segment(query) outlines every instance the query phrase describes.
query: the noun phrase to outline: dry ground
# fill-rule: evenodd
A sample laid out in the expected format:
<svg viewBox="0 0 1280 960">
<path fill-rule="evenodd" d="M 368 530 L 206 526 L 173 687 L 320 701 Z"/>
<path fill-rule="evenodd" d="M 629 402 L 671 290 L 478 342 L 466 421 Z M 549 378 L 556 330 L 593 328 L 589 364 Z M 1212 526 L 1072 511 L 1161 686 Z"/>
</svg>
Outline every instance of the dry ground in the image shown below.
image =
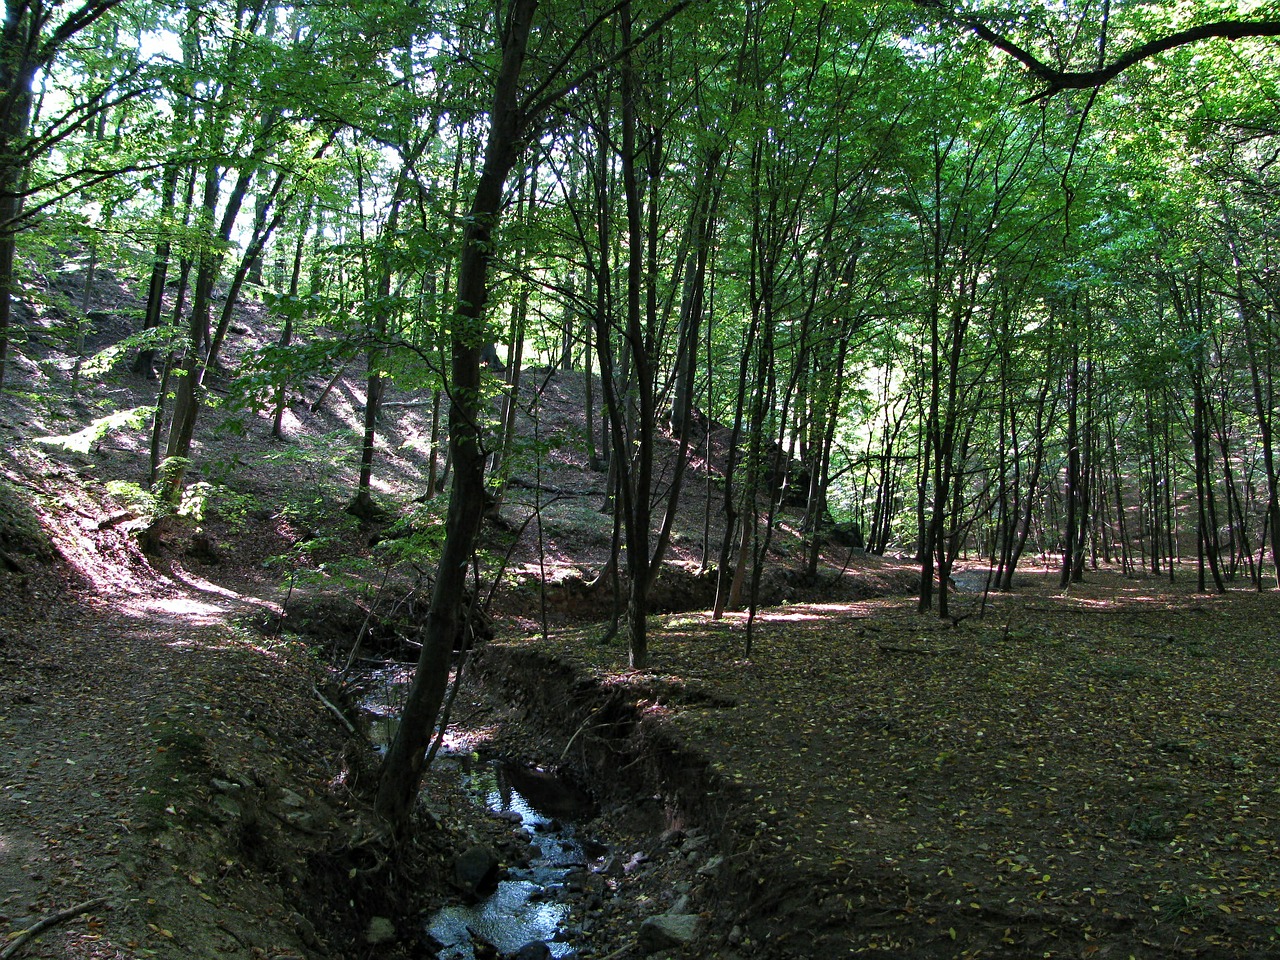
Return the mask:
<svg viewBox="0 0 1280 960">
<path fill-rule="evenodd" d="M 1280 953 L 1280 646 L 1275 633 L 1280 594 L 1237 591 L 1223 596 L 1196 595 L 1162 580 L 1130 580 L 1093 572 L 1085 583 L 1060 592 L 1053 575 L 1025 575 L 1016 595 L 991 598 L 985 613 L 954 626 L 919 616 L 908 599 L 781 607 L 766 612 L 747 658 L 740 615 L 715 623 L 702 613 L 661 618 L 652 641 L 653 666 L 644 676 L 627 673 L 618 647 L 599 647 L 581 632 L 530 642 L 608 685 L 633 684 L 641 707 L 709 758 L 722 789 L 742 798 L 734 817 L 747 827 L 732 844 L 729 890 L 720 906 L 724 929 L 739 926 L 741 956 L 822 957 L 852 954 L 947 957 L 1272 957 Z M 956 598 L 962 610 L 977 610 L 978 597 Z"/>
</svg>

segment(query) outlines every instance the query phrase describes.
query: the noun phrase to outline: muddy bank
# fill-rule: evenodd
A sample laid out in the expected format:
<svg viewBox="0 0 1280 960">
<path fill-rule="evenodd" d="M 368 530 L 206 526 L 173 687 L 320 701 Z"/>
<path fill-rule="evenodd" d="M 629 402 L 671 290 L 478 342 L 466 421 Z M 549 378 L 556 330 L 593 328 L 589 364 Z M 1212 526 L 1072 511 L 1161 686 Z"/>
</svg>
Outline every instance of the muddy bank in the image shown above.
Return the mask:
<svg viewBox="0 0 1280 960">
<path fill-rule="evenodd" d="M 622 804 L 640 797 L 660 797 L 668 819 L 666 827 L 679 826 L 683 819 L 709 827 L 729 822 L 733 810 L 746 798 L 739 789 L 714 772 L 706 755 L 679 740 L 678 735 L 661 721 L 665 707 L 672 704 L 710 710 L 736 707 L 736 703 L 676 680 L 634 674 L 600 677 L 587 675 L 569 663 L 531 645 L 492 642 L 475 653 L 473 675 L 517 713 L 523 725 L 545 739 L 543 750 L 559 747 L 558 763 L 591 788 L 602 803 Z"/>
<path fill-rule="evenodd" d="M 751 945 L 744 916 L 750 905 L 743 892 L 759 887 L 758 819 L 748 789 L 717 770 L 711 757 L 687 743 L 663 720 L 667 709 L 731 710 L 736 704 L 694 684 L 639 674 L 592 676 L 548 652 L 526 644 L 492 643 L 477 652 L 473 675 L 505 713 L 500 750 L 541 757 L 593 791 L 603 812 L 587 829 L 607 839 L 617 852 L 616 872 L 625 890 L 616 903 L 598 903 L 595 925 L 601 938 L 615 946 L 633 936 L 642 955 L 653 946 L 649 933 L 655 922 L 671 916 L 698 916 L 697 937 L 686 944 L 668 943 L 663 949 L 684 955 L 734 957 L 734 944 Z"/>
</svg>

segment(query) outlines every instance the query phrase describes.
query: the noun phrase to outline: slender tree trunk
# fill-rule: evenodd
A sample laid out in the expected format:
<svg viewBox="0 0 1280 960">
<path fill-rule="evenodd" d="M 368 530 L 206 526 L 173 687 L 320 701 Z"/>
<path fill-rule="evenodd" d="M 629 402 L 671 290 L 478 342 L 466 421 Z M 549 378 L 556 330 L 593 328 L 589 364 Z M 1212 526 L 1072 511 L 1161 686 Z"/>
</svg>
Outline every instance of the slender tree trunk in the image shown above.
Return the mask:
<svg viewBox="0 0 1280 960">
<path fill-rule="evenodd" d="M 678 437 L 678 453 L 673 476 L 667 491 L 667 503 L 650 560 L 650 589 L 656 580 L 671 537 L 687 465 L 694 414 L 693 386 L 698 357 L 708 261 L 720 191 L 713 189 L 711 199 L 695 218 L 693 255 L 687 265 L 680 319 L 680 348 L 678 352 L 676 381 L 684 386 L 674 390 L 669 420 Z M 709 182 L 719 167 L 719 154 L 707 161 L 703 176 Z"/>
<path fill-rule="evenodd" d="M 1144 390 L 1144 404 L 1147 438 L 1147 451 L 1150 471 L 1149 480 L 1149 492 L 1150 558 L 1152 575 L 1159 575 L 1161 571 L 1162 554 L 1160 484 L 1159 478 L 1161 473 L 1157 456 L 1156 440 L 1158 431 L 1155 422 L 1150 390 Z"/>
<path fill-rule="evenodd" d="M 279 346 L 283 349 L 289 348 L 292 342 L 294 322 L 299 309 L 298 296 L 305 248 L 308 237 L 309 222 L 312 206 L 309 202 L 303 213 L 295 246 L 289 279 L 288 292 L 288 301 L 285 313 L 285 320 L 279 340 Z M 284 414 L 287 407 L 287 397 L 290 384 L 288 377 L 282 377 L 276 389 L 271 435 L 273 439 L 282 439 L 283 435 L 282 429 Z"/>
<path fill-rule="evenodd" d="M 636 135 L 638 131 L 637 101 L 639 90 L 632 57 L 628 51 L 621 60 L 622 123 L 622 171 L 628 238 L 626 328 L 626 340 L 635 370 L 635 397 L 638 404 L 635 433 L 637 443 L 631 495 L 625 520 L 629 585 L 628 610 L 628 644 L 630 665 L 637 670 L 647 664 L 647 600 L 649 584 L 649 545 L 654 428 L 654 399 L 642 298 L 645 288 L 645 245 L 643 241 L 643 208 L 640 189 Z M 619 9 L 621 41 L 624 51 L 631 46 L 632 27 L 630 2 L 624 2 Z M 615 450 L 618 461 L 625 455 L 624 450 Z"/>
<path fill-rule="evenodd" d="M 1235 295 L 1243 324 L 1244 340 L 1248 360 L 1251 396 L 1263 460 L 1266 494 L 1265 525 L 1269 529 L 1271 554 L 1277 587 L 1280 587 L 1280 472 L 1275 454 L 1273 432 L 1274 423 L 1272 382 L 1269 375 L 1264 383 L 1262 374 L 1265 356 L 1262 352 L 1274 349 L 1274 334 L 1268 335 L 1268 326 L 1253 300 L 1246 294 L 1243 272 L 1233 237 L 1231 245 L 1235 270 Z M 1261 323 L 1263 330 L 1257 329 Z"/>
<path fill-rule="evenodd" d="M 512 0 L 502 42 L 502 61 L 497 74 L 491 122 L 480 176 L 466 222 L 459 264 L 457 306 L 451 333 L 452 400 L 449 417 L 453 480 L 445 538 L 423 635 L 423 646 L 397 732 L 384 757 L 375 803 L 376 812 L 396 833 L 407 829 L 424 766 L 425 758 L 448 683 L 450 654 L 460 629 L 464 628 L 465 586 L 483 508 L 485 454 L 481 444 L 481 350 L 489 268 L 493 253 L 493 234 L 500 217 L 506 180 L 519 154 L 527 121 L 520 112 L 520 77 L 538 0 Z"/>
<path fill-rule="evenodd" d="M 509 470 L 506 465 L 511 455 L 515 439 L 516 410 L 519 406 L 525 332 L 530 293 L 529 284 L 522 284 L 512 301 L 508 331 L 509 354 L 506 373 L 507 389 L 502 398 L 500 416 L 502 427 L 500 446 L 494 454 L 490 469 L 490 475 L 498 478 L 500 485 L 492 509 L 497 509 L 505 493 Z M 536 192 L 536 165 L 521 179 L 517 197 L 516 219 L 522 219 L 525 213 L 525 185 Z M 536 204 L 536 193 L 528 199 L 530 208 Z M 520 261 L 523 251 L 518 249 L 515 260 Z"/>
<path fill-rule="evenodd" d="M 1067 384 L 1067 434 L 1066 439 L 1068 456 L 1066 486 L 1064 491 L 1065 515 L 1062 531 L 1063 550 L 1059 586 L 1065 588 L 1070 584 L 1075 564 L 1075 553 L 1077 549 L 1077 529 L 1083 488 L 1081 445 L 1079 421 L 1080 399 L 1080 357 L 1078 345 L 1072 344 L 1071 366 Z"/>
<path fill-rule="evenodd" d="M 13 297 L 16 292 L 15 269 L 17 237 L 20 230 L 23 205 L 22 193 L 29 159 L 26 153 L 26 140 L 32 112 L 32 86 L 40 65 L 32 58 L 38 44 L 39 28 L 26 4 L 9 4 L 0 43 L 0 387 L 3 387 L 7 367 Z"/>
<path fill-rule="evenodd" d="M 181 494 L 203 390 L 203 380 L 208 366 L 217 362 L 216 353 L 202 353 L 202 344 L 212 345 L 211 320 L 214 288 L 222 263 L 222 254 L 210 249 L 202 252 L 199 259 L 191 309 L 187 353 L 181 367 L 180 381 L 170 428 L 166 456 L 172 463 L 163 473 L 163 497 L 176 504 Z M 252 178 L 251 171 L 242 171 L 227 201 L 217 239 L 226 243 Z M 206 171 L 202 208 L 211 222 L 214 218 L 220 190 L 221 170 L 212 162 Z"/>
<path fill-rule="evenodd" d="M 725 516 L 725 529 L 717 565 L 717 578 L 713 619 L 721 619 L 727 606 L 732 605 L 735 592 L 740 596 L 741 587 L 739 581 L 736 591 L 731 581 L 730 566 L 735 539 L 738 535 L 738 525 L 744 522 L 739 517 L 737 494 L 734 485 L 739 459 L 738 451 L 742 440 L 750 363 L 759 331 L 759 312 L 753 310 L 752 318 L 745 336 L 743 352 L 740 360 L 737 381 L 737 395 L 734 410 L 734 421 L 730 433 L 724 477 L 724 492 L 723 509 Z M 736 575 L 731 580 L 739 580 Z"/>
<path fill-rule="evenodd" d="M 167 165 L 162 187 L 160 221 L 160 236 L 155 245 L 149 282 L 144 325 L 145 330 L 158 329 L 163 322 L 163 299 L 172 247 L 168 224 L 176 205 L 178 180 L 181 170 L 177 163 Z M 150 346 L 140 350 L 132 366 L 132 372 L 155 380 L 155 348 Z"/>
<path fill-rule="evenodd" d="M 1074 540 L 1074 560 L 1071 570 L 1071 582 L 1082 582 L 1084 569 L 1086 548 L 1093 522 L 1093 494 L 1096 471 L 1096 443 L 1094 391 L 1094 367 L 1091 353 L 1085 357 L 1084 374 L 1084 418 L 1080 433 L 1080 451 L 1078 495 L 1079 499 L 1076 514 L 1076 527 L 1072 533 Z"/>
</svg>

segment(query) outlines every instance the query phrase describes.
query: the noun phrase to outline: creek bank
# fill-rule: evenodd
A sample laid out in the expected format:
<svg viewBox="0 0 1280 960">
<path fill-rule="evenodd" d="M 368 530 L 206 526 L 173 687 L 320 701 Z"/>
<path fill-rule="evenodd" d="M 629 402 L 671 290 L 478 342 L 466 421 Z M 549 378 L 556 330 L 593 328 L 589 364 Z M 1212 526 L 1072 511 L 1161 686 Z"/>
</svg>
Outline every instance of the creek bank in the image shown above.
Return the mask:
<svg viewBox="0 0 1280 960">
<path fill-rule="evenodd" d="M 472 675 L 485 694 L 460 722 L 497 731 L 491 746 L 504 755 L 539 756 L 592 790 L 600 804 L 600 814 L 580 829 L 612 850 L 593 873 L 606 881 L 590 893 L 580 938 L 586 955 L 607 954 L 625 944 L 642 955 L 733 957 L 736 943 L 748 947 L 741 922 L 747 903 L 742 893 L 760 887 L 752 799 L 746 788 L 714 771 L 711 757 L 681 740 L 662 715 L 673 702 L 702 709 L 727 709 L 735 705 L 707 691 L 666 678 L 636 673 L 605 677 L 593 676 L 549 652 L 519 642 L 487 644 L 476 652 Z"/>
</svg>

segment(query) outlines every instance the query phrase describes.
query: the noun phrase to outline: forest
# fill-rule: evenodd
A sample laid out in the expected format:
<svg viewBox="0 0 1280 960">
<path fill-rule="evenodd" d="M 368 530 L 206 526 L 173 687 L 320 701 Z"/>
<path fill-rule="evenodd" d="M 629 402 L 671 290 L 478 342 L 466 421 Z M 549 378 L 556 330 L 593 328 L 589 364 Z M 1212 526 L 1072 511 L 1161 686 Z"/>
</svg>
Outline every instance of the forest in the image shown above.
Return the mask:
<svg viewBox="0 0 1280 960">
<path fill-rule="evenodd" d="M 983 598 L 1011 592 L 1031 564 L 1065 591 L 1100 569 L 1123 580 L 1190 582 L 1203 596 L 1280 588 L 1280 469 L 1274 445 L 1280 336 L 1276 201 L 1280 188 L 1280 4 L 1251 3 L 748 0 L 366 0 L 85 0 L 8 2 L 0 50 L 0 396 L 32 410 L 55 379 L 77 413 L 43 439 L 82 453 L 119 441 L 132 453 L 115 493 L 141 516 L 136 543 L 153 554 L 202 497 L 235 504 L 235 473 L 302 441 L 307 416 L 349 394 L 347 423 L 318 442 L 350 471 L 340 508 L 427 571 L 415 675 L 377 775 L 374 808 L 389 836 L 407 836 L 458 644 L 483 631 L 479 600 L 504 574 L 493 532 L 541 530 L 541 503 L 513 520 L 507 507 L 524 493 L 564 497 L 542 470 L 573 458 L 600 494 L 609 555 L 582 576 L 612 597 L 612 621 L 633 671 L 649 667 L 658 578 L 696 551 L 711 629 L 745 610 L 745 655 L 775 567 L 816 599 L 847 553 L 909 564 L 919 630 L 956 629 L 972 612 L 955 581 L 978 568 Z M 542 425 L 537 410 L 572 377 L 577 420 Z M 388 474 L 407 448 L 425 466 L 410 488 Z M 233 433 L 242 452 L 228 465 L 208 452 Z M 16 574 L 26 563 L 1 539 L 0 558 Z M 918 652 L 893 640 L 880 653 Z"/>
</svg>

